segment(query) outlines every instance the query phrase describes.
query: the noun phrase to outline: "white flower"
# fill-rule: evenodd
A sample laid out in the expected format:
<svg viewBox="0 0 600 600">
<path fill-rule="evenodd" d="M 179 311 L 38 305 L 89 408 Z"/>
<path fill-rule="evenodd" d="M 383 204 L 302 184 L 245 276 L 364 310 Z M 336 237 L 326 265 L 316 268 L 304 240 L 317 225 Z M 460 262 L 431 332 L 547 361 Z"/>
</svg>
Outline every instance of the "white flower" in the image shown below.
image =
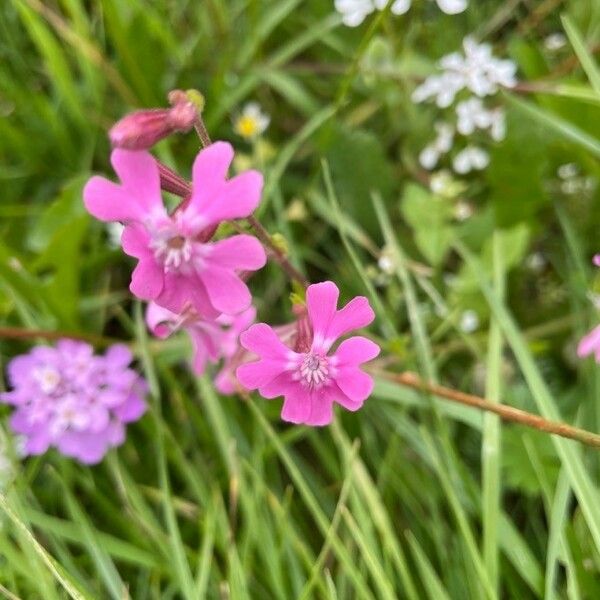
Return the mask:
<svg viewBox="0 0 600 600">
<path fill-rule="evenodd" d="M 474 170 L 481 170 L 488 166 L 489 162 L 489 154 L 482 149 L 474 146 L 467 146 L 454 157 L 453 163 L 453 167 L 456 172 L 460 174 L 466 174 Z"/>
<path fill-rule="evenodd" d="M 270 122 L 270 116 L 263 112 L 259 104 L 254 102 L 250 102 L 245 105 L 240 115 L 234 120 L 234 129 L 237 134 L 246 139 L 252 139 L 261 135 L 267 128 Z"/>
<path fill-rule="evenodd" d="M 567 44 L 567 39 L 563 33 L 557 32 L 547 36 L 544 40 L 544 45 L 547 50 L 553 52 L 561 49 Z"/>
<path fill-rule="evenodd" d="M 108 241 L 110 246 L 114 248 L 120 248 L 121 244 L 121 239 L 122 233 L 124 229 L 124 225 L 118 222 L 107 223 L 106 227 L 108 235 Z"/>
<path fill-rule="evenodd" d="M 473 214 L 473 209 L 472 205 L 467 202 L 461 201 L 456 204 L 454 211 L 454 216 L 458 221 L 462 222 L 470 218 Z"/>
<path fill-rule="evenodd" d="M 441 156 L 447 153 L 452 147 L 454 136 L 454 130 L 448 123 L 436 123 L 435 127 L 438 134 L 436 139 L 422 150 L 419 156 L 419 162 L 424 169 L 431 170 L 436 166 Z"/>
<path fill-rule="evenodd" d="M 538 251 L 529 255 L 526 259 L 525 263 L 528 269 L 537 273 L 541 272 L 545 267 L 547 262 L 542 252 Z"/>
<path fill-rule="evenodd" d="M 498 59 L 493 56 L 491 46 L 487 44 L 478 44 L 472 37 L 468 37 L 463 40 L 463 53 L 454 52 L 443 57 L 438 64 L 443 73 L 428 77 L 423 84 L 416 88 L 412 96 L 413 101 L 418 103 L 434 97 L 438 106 L 443 108 L 452 104 L 457 93 L 466 88 L 478 96 L 482 97 L 495 94 L 499 87 L 513 87 L 516 83 L 516 65 L 512 61 Z"/>
<path fill-rule="evenodd" d="M 436 0 L 439 7 L 444 13 L 449 14 L 457 14 L 461 13 L 465 11 L 468 5 L 468 0 Z"/>
<path fill-rule="evenodd" d="M 469 309 L 463 312 L 460 319 L 459 328 L 465 333 L 472 333 L 478 329 L 480 323 L 478 315 L 474 310 Z"/>
<path fill-rule="evenodd" d="M 336 11 L 342 15 L 342 22 L 349 27 L 355 27 L 361 24 L 365 19 L 369 15 L 376 10 L 384 10 L 388 4 L 388 0 L 335 0 L 334 4 Z M 447 14 L 457 14 L 464 11 L 467 8 L 468 0 L 436 0 L 440 9 Z M 395 0 L 391 6 L 391 12 L 396 15 L 401 15 L 406 13 L 411 8 L 412 0 Z"/>
<path fill-rule="evenodd" d="M 355 27 L 361 24 L 367 16 L 375 10 L 372 0 L 335 0 L 334 4 L 336 11 L 342 15 L 342 20 L 344 24 L 350 27 Z"/>
<path fill-rule="evenodd" d="M 489 130 L 493 139 L 497 141 L 504 139 L 506 131 L 505 122 L 505 116 L 502 108 L 497 108 L 493 110 L 486 109 L 481 99 L 476 97 L 472 97 L 469 99 L 458 103 L 456 107 L 457 119 L 457 131 L 463 135 L 471 135 L 476 129 Z"/>
<path fill-rule="evenodd" d="M 579 174 L 579 170 L 578 166 L 574 163 L 565 163 L 567 164 L 560 165 L 557 170 L 558 177 L 564 180 L 571 179 L 575 177 Z"/>
</svg>

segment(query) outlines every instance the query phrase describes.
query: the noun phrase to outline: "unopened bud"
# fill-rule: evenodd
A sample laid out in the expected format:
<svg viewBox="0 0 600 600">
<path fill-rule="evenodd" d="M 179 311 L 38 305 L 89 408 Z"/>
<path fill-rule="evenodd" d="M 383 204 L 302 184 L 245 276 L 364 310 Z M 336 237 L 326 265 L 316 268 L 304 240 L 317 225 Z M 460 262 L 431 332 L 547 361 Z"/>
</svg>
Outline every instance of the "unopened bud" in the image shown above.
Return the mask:
<svg viewBox="0 0 600 600">
<path fill-rule="evenodd" d="M 177 132 L 185 132 L 192 128 L 197 114 L 195 106 L 191 102 L 187 101 L 183 103 L 178 103 L 167 109 L 154 109 L 137 111 L 125 116 L 114 125 L 109 132 L 109 137 L 113 147 L 131 150 L 144 150 L 149 148 L 172 133 Z"/>
</svg>

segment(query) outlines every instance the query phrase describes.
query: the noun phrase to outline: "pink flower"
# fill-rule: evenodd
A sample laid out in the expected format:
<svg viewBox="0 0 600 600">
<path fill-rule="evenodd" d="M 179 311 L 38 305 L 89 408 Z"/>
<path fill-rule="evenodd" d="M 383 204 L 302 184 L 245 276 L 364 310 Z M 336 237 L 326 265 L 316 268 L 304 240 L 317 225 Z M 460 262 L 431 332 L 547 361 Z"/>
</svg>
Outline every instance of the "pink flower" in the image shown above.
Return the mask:
<svg viewBox="0 0 600 600">
<path fill-rule="evenodd" d="M 221 358 L 228 359 L 234 355 L 238 349 L 238 341 L 240 333 L 244 330 L 255 320 L 257 310 L 252 306 L 236 316 L 222 315 L 212 320 L 203 319 L 191 308 L 180 315 L 173 313 L 154 303 L 149 303 L 146 313 L 146 323 L 154 335 L 160 338 L 165 338 L 180 329 L 184 329 L 190 337 L 194 351 L 194 356 L 192 364 L 194 372 L 199 375 L 205 371 L 207 361 L 216 364 Z"/>
<path fill-rule="evenodd" d="M 120 119 L 109 131 L 109 137 L 113 147 L 131 150 L 143 150 L 149 148 L 162 139 L 175 132 L 185 132 L 192 128 L 197 117 L 197 108 L 190 102 L 182 101 L 170 108 L 164 109 L 153 109 L 136 111 Z"/>
<path fill-rule="evenodd" d="M 128 367 L 133 357 L 125 345 L 112 345 L 103 356 L 94 355 L 92 347 L 85 343 L 72 340 L 60 340 L 55 347 L 45 346 L 34 347 L 28 354 L 15 357 L 8 363 L 8 377 L 13 390 L 0 394 L 0 401 L 16 407 L 9 422 L 13 431 L 25 437 L 24 455 L 37 455 L 45 452 L 53 445 L 64 455 L 73 457 L 86 464 L 93 464 L 100 461 L 109 448 L 122 444 L 125 438 L 125 424 L 139 419 L 146 410 L 144 398 L 147 392 L 147 383 L 137 373 Z"/>
<path fill-rule="evenodd" d="M 577 348 L 577 355 L 581 358 L 594 354 L 596 363 L 600 363 L 600 326 L 596 326 L 592 331 L 582 338 Z"/>
<path fill-rule="evenodd" d="M 267 257 L 259 241 L 251 235 L 238 235 L 214 242 L 207 240 L 220 222 L 249 216 L 259 203 L 263 182 L 261 174 L 255 171 L 247 171 L 227 181 L 227 172 L 233 157 L 232 146 L 224 142 L 216 142 L 199 153 L 193 165 L 192 194 L 185 206 L 169 216 L 162 202 L 158 167 L 153 157 L 148 152 L 117 150 L 112 151 L 111 162 L 121 181 L 120 185 L 98 176 L 92 177 L 84 188 L 84 200 L 87 210 L 98 219 L 111 222 L 120 221 L 126 225 L 121 240 L 124 252 L 139 261 L 132 275 L 130 289 L 134 295 L 146 300 L 151 300 L 173 312 L 182 313 L 190 303 L 204 318 L 216 318 L 220 313 L 237 314 L 250 306 L 251 296 L 247 286 L 240 277 L 240 271 L 254 271 L 264 266 Z"/>
<path fill-rule="evenodd" d="M 330 350 L 337 339 L 354 329 L 366 326 L 374 320 L 374 314 L 366 297 L 356 297 L 340 310 L 336 310 L 339 292 L 335 284 L 330 281 L 309 286 L 306 295 L 308 315 L 299 321 L 299 334 L 293 349 L 284 344 L 271 327 L 263 323 L 254 325 L 241 335 L 240 340 L 243 347 L 259 356 L 260 360 L 240 366 L 237 370 L 237 376 L 241 384 L 248 389 L 257 390 L 265 398 L 285 397 L 281 417 L 286 421 L 318 426 L 329 424 L 333 418 L 332 409 L 334 401 L 351 411 L 357 411 L 372 391 L 373 379 L 359 368 L 361 364 L 373 359 L 379 354 L 379 346 L 365 337 L 355 336 L 343 341 L 331 355 Z"/>
</svg>

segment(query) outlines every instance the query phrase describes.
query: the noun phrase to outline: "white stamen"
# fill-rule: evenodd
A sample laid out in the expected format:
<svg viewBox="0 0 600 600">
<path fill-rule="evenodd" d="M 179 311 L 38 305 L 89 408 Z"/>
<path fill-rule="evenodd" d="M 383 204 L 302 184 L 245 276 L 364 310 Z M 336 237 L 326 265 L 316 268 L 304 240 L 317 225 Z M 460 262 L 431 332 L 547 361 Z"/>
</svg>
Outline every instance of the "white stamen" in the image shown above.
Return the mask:
<svg viewBox="0 0 600 600">
<path fill-rule="evenodd" d="M 311 388 L 318 388 L 325 384 L 329 378 L 329 374 L 328 361 L 326 357 L 316 354 L 308 353 L 304 355 L 304 359 L 295 375 L 307 386 Z"/>
</svg>

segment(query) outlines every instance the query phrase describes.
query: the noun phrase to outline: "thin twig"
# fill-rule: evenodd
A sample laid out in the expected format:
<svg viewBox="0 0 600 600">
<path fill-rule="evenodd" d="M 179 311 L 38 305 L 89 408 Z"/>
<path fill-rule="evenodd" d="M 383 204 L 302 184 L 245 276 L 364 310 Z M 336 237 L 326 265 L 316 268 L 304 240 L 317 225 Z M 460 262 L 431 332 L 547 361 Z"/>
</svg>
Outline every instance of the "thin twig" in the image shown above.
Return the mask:
<svg viewBox="0 0 600 600">
<path fill-rule="evenodd" d="M 272 237 L 255 216 L 251 215 L 245 219 L 253 229 L 257 237 L 270 251 L 271 256 L 279 263 L 283 270 L 290 279 L 297 282 L 304 287 L 308 287 L 309 282 L 304 276 L 288 259 L 284 252 L 277 246 Z M 200 113 L 199 112 L 195 125 L 195 129 L 203 146 L 206 147 L 212 143 Z M 180 179 L 179 183 L 184 182 L 188 185 L 187 194 L 191 189 L 191 185 L 180 178 L 172 171 L 163 165 L 161 168 L 169 170 L 165 174 L 169 176 L 175 175 Z M 162 172 L 161 170 L 161 186 L 163 181 Z M 180 189 L 184 191 L 181 196 L 185 194 L 184 188 Z M 173 183 L 172 181 L 166 184 Z"/>
<path fill-rule="evenodd" d="M 404 386 L 428 393 L 450 401 L 497 414 L 504 420 L 517 423 L 544 432 L 578 441 L 589 446 L 600 448 L 600 435 L 563 423 L 548 420 L 538 415 L 500 403 L 491 402 L 481 397 L 424 381 L 412 372 L 394 373 L 378 370 L 371 370 L 372 373 Z"/>
<path fill-rule="evenodd" d="M 121 340 L 114 339 L 98 335 L 81 332 L 55 331 L 44 330 L 15 327 L 0 327 L 0 339 L 6 338 L 11 339 L 30 339 L 41 338 L 49 340 L 70 339 L 75 339 L 89 342 L 95 345 L 102 346 L 108 346 L 118 342 L 125 343 Z"/>
</svg>

